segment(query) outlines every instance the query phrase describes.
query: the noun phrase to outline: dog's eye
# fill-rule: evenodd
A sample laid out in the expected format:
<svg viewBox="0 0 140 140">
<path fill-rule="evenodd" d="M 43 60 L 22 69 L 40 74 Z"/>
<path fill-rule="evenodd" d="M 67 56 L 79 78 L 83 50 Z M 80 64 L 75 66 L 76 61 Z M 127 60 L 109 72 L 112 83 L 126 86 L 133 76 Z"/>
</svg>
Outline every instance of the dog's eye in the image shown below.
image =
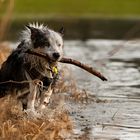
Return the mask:
<svg viewBox="0 0 140 140">
<path fill-rule="evenodd" d="M 50 45 L 51 44 L 47 41 L 46 40 L 45 45 L 49 47 Z"/>
</svg>

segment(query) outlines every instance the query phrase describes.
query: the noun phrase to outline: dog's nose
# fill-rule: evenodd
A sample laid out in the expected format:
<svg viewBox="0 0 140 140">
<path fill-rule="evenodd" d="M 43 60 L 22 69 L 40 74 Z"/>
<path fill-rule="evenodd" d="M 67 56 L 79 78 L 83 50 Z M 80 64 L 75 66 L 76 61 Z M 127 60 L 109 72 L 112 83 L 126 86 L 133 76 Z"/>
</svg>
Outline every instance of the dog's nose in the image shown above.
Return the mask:
<svg viewBox="0 0 140 140">
<path fill-rule="evenodd" d="M 60 56 L 60 54 L 58 53 L 53 53 L 53 57 L 56 59 L 58 59 Z"/>
</svg>

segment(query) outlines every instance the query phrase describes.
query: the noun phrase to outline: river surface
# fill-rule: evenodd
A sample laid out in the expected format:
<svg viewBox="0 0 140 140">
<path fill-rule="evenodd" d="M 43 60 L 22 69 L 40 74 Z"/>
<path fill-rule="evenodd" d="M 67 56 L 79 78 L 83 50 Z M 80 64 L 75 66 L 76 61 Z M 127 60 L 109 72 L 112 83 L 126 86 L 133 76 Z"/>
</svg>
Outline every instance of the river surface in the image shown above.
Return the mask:
<svg viewBox="0 0 140 140">
<path fill-rule="evenodd" d="M 90 96 L 99 100 L 94 101 L 87 104 L 78 104 L 72 103 L 69 105 L 71 118 L 74 122 L 74 132 L 75 136 L 81 134 L 82 134 L 86 137 L 82 139 L 97 140 L 140 140 L 140 42 L 138 41 L 106 40 L 92 40 L 82 41 L 76 40 L 78 41 L 65 41 L 65 55 L 70 57 L 81 61 L 91 65 L 106 76 L 108 79 L 108 81 L 104 82 L 88 73 L 74 66 L 69 66 L 73 76 L 77 82 L 78 88 L 85 89 Z M 111 55 L 112 50 L 115 54 Z"/>
<path fill-rule="evenodd" d="M 80 41 L 65 41 L 65 54 L 70 57 L 81 61 L 90 64 L 105 75 L 108 79 L 108 81 L 104 82 L 99 79 L 80 69 L 76 67 L 71 66 L 70 68 L 80 88 L 86 89 L 91 96 L 94 95 L 98 99 L 102 102 L 91 102 L 88 104 L 82 104 L 75 106 L 70 105 L 72 109 L 77 112 L 72 116 L 75 122 L 75 133 L 86 133 L 87 135 L 86 139 L 97 140 L 140 140 L 140 43 L 138 40 L 134 41 L 128 41 L 104 40 L 88 40 L 84 42 Z M 114 52 L 113 56 L 110 52 Z"/>
</svg>

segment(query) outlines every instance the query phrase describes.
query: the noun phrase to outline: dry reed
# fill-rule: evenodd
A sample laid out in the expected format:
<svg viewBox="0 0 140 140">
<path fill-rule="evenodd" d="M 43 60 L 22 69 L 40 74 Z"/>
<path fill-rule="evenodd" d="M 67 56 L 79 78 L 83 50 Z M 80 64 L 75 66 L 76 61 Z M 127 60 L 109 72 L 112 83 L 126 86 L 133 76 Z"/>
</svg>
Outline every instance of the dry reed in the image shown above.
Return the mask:
<svg viewBox="0 0 140 140">
<path fill-rule="evenodd" d="M 47 115 L 42 115 L 41 117 L 37 117 L 31 118 L 25 113 L 27 112 L 22 111 L 19 103 L 13 97 L 7 96 L 7 97 L 0 99 L 0 109 L 1 113 L 0 118 L 0 139 L 10 140 L 13 139 L 17 140 L 21 139 L 25 140 L 26 139 L 41 140 L 45 140 L 64 139 L 71 135 L 70 134 L 70 133 L 72 129 L 72 124 L 69 118 L 67 113 L 64 111 L 58 111 L 57 109 L 49 111 L 46 112 L 50 113 L 49 112 L 51 113 Z M 52 113 L 53 111 L 53 115 Z"/>
<path fill-rule="evenodd" d="M 6 33 L 8 28 L 9 28 L 11 21 L 13 11 L 14 7 L 14 0 L 10 0 L 8 1 L 6 7 L 7 5 L 5 12 L 1 17 L 0 22 L 0 41 L 2 41 Z M 2 2 L 0 2 L 0 3 L 2 7 Z"/>
</svg>

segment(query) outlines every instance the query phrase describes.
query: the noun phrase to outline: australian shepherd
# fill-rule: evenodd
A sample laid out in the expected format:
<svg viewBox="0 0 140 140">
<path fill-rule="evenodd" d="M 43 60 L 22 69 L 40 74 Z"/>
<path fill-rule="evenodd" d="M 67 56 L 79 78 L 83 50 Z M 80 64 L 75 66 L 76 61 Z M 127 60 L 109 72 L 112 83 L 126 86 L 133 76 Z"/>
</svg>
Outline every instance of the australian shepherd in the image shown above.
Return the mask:
<svg viewBox="0 0 140 140">
<path fill-rule="evenodd" d="M 18 99 L 22 99 L 22 101 L 24 108 L 33 110 L 37 108 L 35 106 L 37 95 L 39 98 L 39 102 L 37 107 L 38 109 L 42 109 L 43 108 L 49 103 L 50 97 L 52 93 L 52 86 L 54 86 L 59 74 L 58 73 L 57 62 L 62 58 L 63 54 L 63 39 L 64 29 L 62 28 L 57 32 L 47 27 L 42 24 L 40 26 L 37 22 L 36 24 L 31 24 L 27 25 L 25 30 L 22 32 L 21 41 L 15 50 L 11 53 L 7 59 L 2 65 L 0 71 L 0 96 L 2 97 L 8 94 L 16 93 Z M 40 52 L 46 53 L 50 58 L 51 59 L 47 61 L 46 59 L 33 55 L 28 54 L 25 52 L 29 49 L 31 49 Z"/>
</svg>

